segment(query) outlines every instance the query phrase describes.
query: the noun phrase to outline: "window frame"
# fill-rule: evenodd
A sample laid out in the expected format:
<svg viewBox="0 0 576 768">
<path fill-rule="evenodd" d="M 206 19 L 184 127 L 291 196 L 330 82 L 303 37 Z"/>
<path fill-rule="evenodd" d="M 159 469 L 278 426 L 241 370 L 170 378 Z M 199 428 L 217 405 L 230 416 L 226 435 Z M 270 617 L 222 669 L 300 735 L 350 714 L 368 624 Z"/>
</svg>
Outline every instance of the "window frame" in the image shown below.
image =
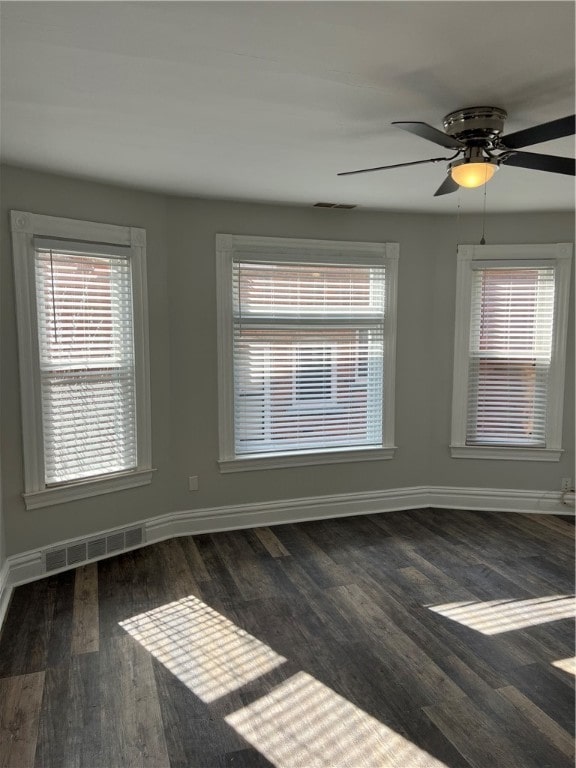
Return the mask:
<svg viewBox="0 0 576 768">
<path fill-rule="evenodd" d="M 151 483 L 153 471 L 151 460 L 151 425 L 146 252 L 146 230 L 139 228 L 114 225 L 64 218 L 13 210 L 11 220 L 18 337 L 22 433 L 24 468 L 24 501 L 27 509 L 34 509 Z M 98 246 L 128 246 L 131 264 L 135 366 L 137 466 L 133 470 L 46 486 L 44 472 L 44 441 L 42 419 L 37 308 L 36 302 L 35 258 L 34 237 L 44 237 L 86 242 Z"/>
<path fill-rule="evenodd" d="M 480 245 L 458 245 L 453 380 L 452 419 L 450 449 L 452 458 L 522 460 L 555 462 L 560 460 L 562 453 L 562 425 L 571 264 L 573 244 L 569 243 L 550 244 Z M 466 445 L 470 332 L 471 320 L 472 279 L 475 267 L 479 262 L 491 262 L 500 267 L 508 263 L 512 266 L 552 266 L 555 270 L 555 297 L 552 348 L 547 406 L 546 447 L 498 446 Z"/>
<path fill-rule="evenodd" d="M 396 450 L 394 442 L 395 416 L 395 368 L 396 352 L 398 243 L 357 242 L 225 234 L 216 234 L 216 249 L 218 343 L 219 469 L 221 473 L 277 468 L 388 459 L 394 458 Z M 267 453 L 250 456 L 235 454 L 234 435 L 233 310 L 233 260 L 238 256 L 266 261 L 311 261 L 315 258 L 334 259 L 331 263 L 354 263 L 354 257 L 376 257 L 385 267 L 385 302 L 386 312 L 383 330 L 384 358 L 382 446 L 316 449 L 287 453 Z"/>
</svg>

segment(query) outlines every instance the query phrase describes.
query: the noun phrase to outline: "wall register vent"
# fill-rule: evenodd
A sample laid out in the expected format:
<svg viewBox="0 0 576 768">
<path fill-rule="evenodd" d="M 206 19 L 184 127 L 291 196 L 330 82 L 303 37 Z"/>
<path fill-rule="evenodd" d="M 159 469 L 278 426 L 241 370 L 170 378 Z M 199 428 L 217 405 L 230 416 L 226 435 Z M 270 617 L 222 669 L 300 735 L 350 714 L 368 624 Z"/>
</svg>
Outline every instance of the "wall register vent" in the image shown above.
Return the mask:
<svg viewBox="0 0 576 768">
<path fill-rule="evenodd" d="M 44 552 L 44 569 L 46 573 L 77 565 L 81 563 L 103 557 L 108 554 L 115 554 L 138 546 L 143 543 L 143 526 L 138 526 L 109 534 L 105 536 L 90 538 L 76 542 L 65 547 L 51 549 Z"/>
</svg>

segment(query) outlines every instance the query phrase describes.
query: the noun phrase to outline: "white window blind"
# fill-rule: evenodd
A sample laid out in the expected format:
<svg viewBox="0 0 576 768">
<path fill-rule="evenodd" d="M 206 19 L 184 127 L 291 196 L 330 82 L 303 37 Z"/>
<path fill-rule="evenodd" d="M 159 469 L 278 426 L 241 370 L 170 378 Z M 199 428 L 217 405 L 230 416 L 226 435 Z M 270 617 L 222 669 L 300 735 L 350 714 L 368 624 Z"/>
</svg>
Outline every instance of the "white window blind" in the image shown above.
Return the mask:
<svg viewBox="0 0 576 768">
<path fill-rule="evenodd" d="M 546 267 L 505 266 L 494 268 L 477 268 L 473 271 L 470 340 L 466 445 L 546 447 L 547 414 L 549 398 L 549 376 L 552 352 L 555 293 L 555 269 Z"/>
<path fill-rule="evenodd" d="M 35 239 L 35 265 L 45 482 L 48 486 L 131 470 L 137 466 L 135 374 L 131 265 L 128 248 L 101 248 L 105 253 L 98 253 L 98 246 L 52 244 Z"/>
<path fill-rule="evenodd" d="M 383 265 L 343 264 L 251 261 L 238 258 L 233 261 L 234 449 L 237 456 L 264 453 L 291 453 L 309 450 L 382 446 L 383 352 L 385 302 L 385 269 Z"/>
</svg>

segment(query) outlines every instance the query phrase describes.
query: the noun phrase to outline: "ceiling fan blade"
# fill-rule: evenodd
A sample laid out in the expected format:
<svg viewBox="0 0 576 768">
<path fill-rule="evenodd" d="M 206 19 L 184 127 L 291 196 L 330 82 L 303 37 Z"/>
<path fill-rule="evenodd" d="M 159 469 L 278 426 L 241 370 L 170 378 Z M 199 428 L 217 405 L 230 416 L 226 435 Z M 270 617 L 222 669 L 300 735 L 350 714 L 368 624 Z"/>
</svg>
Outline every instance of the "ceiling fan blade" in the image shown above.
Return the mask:
<svg viewBox="0 0 576 768">
<path fill-rule="evenodd" d="M 509 156 L 503 157 L 501 161 L 507 165 L 575 176 L 576 168 L 576 160 L 572 158 L 525 152 L 512 152 Z"/>
<path fill-rule="evenodd" d="M 344 176 L 356 174 L 366 173 L 370 172 L 416 165 L 430 163 L 434 163 L 449 160 L 453 158 L 434 158 L 425 160 L 402 163 L 383 166 L 363 169 L 346 172 L 341 172 L 336 175 L 340 176 Z"/>
<path fill-rule="evenodd" d="M 571 135 L 574 135 L 576 127 L 575 120 L 576 116 L 572 115 L 542 124 L 501 137 L 499 144 L 507 148 L 516 149 L 560 138 Z"/>
<path fill-rule="evenodd" d="M 390 123 L 402 129 L 447 148 L 454 149 L 465 149 L 465 144 L 428 124 L 423 122 L 403 122 L 398 121 Z"/>
<path fill-rule="evenodd" d="M 450 173 L 434 194 L 434 196 L 439 196 L 455 192 L 459 189 L 459 185 L 453 180 Z"/>
</svg>

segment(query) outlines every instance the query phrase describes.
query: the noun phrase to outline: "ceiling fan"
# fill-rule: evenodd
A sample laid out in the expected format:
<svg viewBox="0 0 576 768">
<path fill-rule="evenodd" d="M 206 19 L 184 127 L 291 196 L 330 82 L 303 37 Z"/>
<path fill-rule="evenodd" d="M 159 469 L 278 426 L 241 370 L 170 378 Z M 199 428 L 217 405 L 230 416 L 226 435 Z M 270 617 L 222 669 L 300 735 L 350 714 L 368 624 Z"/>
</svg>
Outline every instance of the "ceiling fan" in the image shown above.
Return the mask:
<svg viewBox="0 0 576 768">
<path fill-rule="evenodd" d="M 407 166 L 448 161 L 447 177 L 436 191 L 435 196 L 445 195 L 456 191 L 462 186 L 472 188 L 484 185 L 502 164 L 575 176 L 576 159 L 536 153 L 517 151 L 521 148 L 575 134 L 575 114 L 503 136 L 502 132 L 507 115 L 505 110 L 494 107 L 470 107 L 454 111 L 445 116 L 443 120 L 444 132 L 424 122 L 392 122 L 398 127 L 448 149 L 456 150 L 455 154 L 449 157 L 441 157 L 338 173 L 338 177 Z"/>
</svg>

